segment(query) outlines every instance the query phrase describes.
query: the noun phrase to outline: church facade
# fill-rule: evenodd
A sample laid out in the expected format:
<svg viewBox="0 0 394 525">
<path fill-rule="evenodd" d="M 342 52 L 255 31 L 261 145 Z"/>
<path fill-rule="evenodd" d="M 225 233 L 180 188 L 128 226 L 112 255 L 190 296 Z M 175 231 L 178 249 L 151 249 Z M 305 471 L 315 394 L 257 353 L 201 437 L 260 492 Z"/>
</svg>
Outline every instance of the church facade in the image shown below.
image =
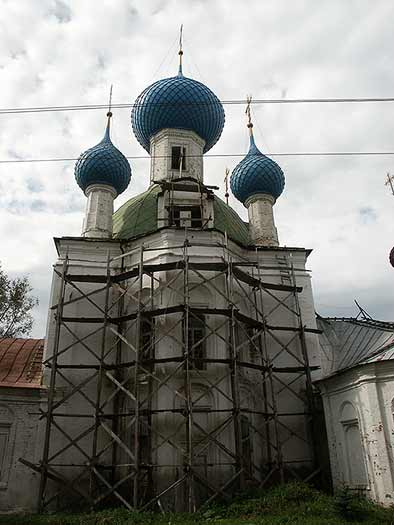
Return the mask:
<svg viewBox="0 0 394 525">
<path fill-rule="evenodd" d="M 306 264 L 310 249 L 280 246 L 273 209 L 285 186 L 283 170 L 256 146 L 250 114 L 248 120 L 249 152 L 233 170 L 229 184 L 234 195 L 248 209 L 249 223 L 244 222 L 204 179 L 204 155 L 220 139 L 225 119 L 222 104 L 208 87 L 182 74 L 182 50 L 178 75 L 160 80 L 145 89 L 134 103 L 131 117 L 134 135 L 151 157 L 150 183 L 145 192 L 130 199 L 114 213 L 114 199 L 126 189 L 132 177 L 129 162 L 110 140 L 111 110 L 102 142 L 82 154 L 75 167 L 76 181 L 88 199 L 81 236 L 55 238 L 58 257 L 54 267 L 42 376 L 33 383 L 35 409 L 16 422 L 13 400 L 22 387 L 16 379 L 0 386 L 0 408 L 4 405 L 4 433 L 0 482 L 0 505 L 2 509 L 98 508 L 108 505 L 137 509 L 193 511 L 215 500 L 229 500 L 238 492 L 295 479 L 330 485 L 329 451 L 334 486 L 347 485 L 387 504 L 393 495 L 392 449 L 387 442 L 393 423 L 386 413 L 385 423 L 371 404 L 368 418 L 358 395 L 379 378 L 367 374 L 357 383 L 355 368 L 364 366 L 365 353 L 343 364 L 337 363 L 345 340 L 334 334 L 339 321 L 316 319 L 310 277 Z M 375 326 L 375 339 L 384 340 L 392 326 Z M 373 346 L 371 357 L 389 349 L 392 342 L 388 338 L 386 344 Z M 17 438 L 30 444 L 16 454 Z M 359 387 L 347 388 L 341 378 L 348 377 Z M 322 398 L 328 434 L 328 447 L 321 402 Z M 15 361 L 6 361 L 11 371 Z"/>
</svg>

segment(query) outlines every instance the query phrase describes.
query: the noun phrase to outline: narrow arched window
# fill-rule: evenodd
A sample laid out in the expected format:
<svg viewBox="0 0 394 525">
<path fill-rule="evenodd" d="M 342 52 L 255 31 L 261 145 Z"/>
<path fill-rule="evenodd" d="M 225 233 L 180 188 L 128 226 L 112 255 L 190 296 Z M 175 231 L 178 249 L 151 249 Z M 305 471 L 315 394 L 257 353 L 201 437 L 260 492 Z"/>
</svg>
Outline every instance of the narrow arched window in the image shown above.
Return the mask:
<svg viewBox="0 0 394 525">
<path fill-rule="evenodd" d="M 173 146 L 171 149 L 171 169 L 174 170 L 178 170 L 181 172 L 186 170 L 187 169 L 186 160 L 186 149 L 185 147 L 177 146 Z"/>
<path fill-rule="evenodd" d="M 154 318 L 142 317 L 141 321 L 140 336 L 140 341 L 141 357 L 144 361 L 144 359 L 150 359 L 154 357 Z"/>
<path fill-rule="evenodd" d="M 187 350 L 189 354 L 189 367 L 199 370 L 206 370 L 206 328 L 204 315 L 197 315 L 193 314 L 189 316 L 188 336 L 187 343 Z"/>
<path fill-rule="evenodd" d="M 238 354 L 241 361 L 248 361 L 254 363 L 258 363 L 258 359 L 260 354 L 259 343 L 259 339 L 256 335 L 256 332 L 254 327 L 246 324 L 238 323 L 235 332 L 235 349 Z"/>
<path fill-rule="evenodd" d="M 343 431 L 344 443 L 344 448 L 347 471 L 347 482 L 349 486 L 354 488 L 367 486 L 368 481 L 365 463 L 365 451 L 362 443 L 358 416 L 354 406 L 346 402 L 342 409 L 341 416 L 341 422 Z"/>
</svg>

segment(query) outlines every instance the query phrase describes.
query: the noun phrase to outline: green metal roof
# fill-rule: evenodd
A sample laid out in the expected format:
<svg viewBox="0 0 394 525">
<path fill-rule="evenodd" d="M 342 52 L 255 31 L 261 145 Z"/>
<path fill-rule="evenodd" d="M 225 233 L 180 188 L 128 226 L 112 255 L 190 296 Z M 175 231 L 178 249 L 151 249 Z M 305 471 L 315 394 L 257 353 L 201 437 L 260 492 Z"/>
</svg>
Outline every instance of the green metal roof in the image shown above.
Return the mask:
<svg viewBox="0 0 394 525">
<path fill-rule="evenodd" d="M 248 224 L 244 222 L 234 210 L 217 196 L 215 194 L 214 203 L 214 228 L 224 233 L 227 232 L 228 237 L 240 244 L 247 246 L 249 243 L 249 231 Z"/>
<path fill-rule="evenodd" d="M 158 185 L 151 185 L 147 191 L 130 199 L 117 210 L 113 216 L 113 237 L 120 239 L 129 239 L 154 232 L 158 230 L 157 211 L 157 198 L 162 188 Z M 228 237 L 240 244 L 245 246 L 249 244 L 249 233 L 248 224 L 243 221 L 234 210 L 218 197 L 214 196 L 214 229 L 223 233 L 227 232 Z"/>
<path fill-rule="evenodd" d="M 157 197 L 161 190 L 160 186 L 156 185 L 151 185 L 148 190 L 132 198 L 122 205 L 113 215 L 113 237 L 123 239 L 127 239 L 147 234 L 158 230 L 157 213 Z"/>
</svg>

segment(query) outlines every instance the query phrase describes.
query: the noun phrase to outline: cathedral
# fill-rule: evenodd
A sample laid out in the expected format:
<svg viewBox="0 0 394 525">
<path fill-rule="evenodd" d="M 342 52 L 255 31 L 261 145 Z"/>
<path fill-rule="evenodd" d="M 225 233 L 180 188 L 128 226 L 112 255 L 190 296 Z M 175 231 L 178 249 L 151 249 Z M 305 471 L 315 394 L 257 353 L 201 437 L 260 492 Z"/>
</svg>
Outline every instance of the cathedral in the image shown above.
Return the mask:
<svg viewBox="0 0 394 525">
<path fill-rule="evenodd" d="M 255 142 L 249 110 L 246 132 L 249 136 L 249 151 L 230 174 L 231 193 L 247 208 L 249 221 L 245 223 L 204 178 L 204 155 L 219 141 L 226 119 L 220 99 L 205 85 L 183 75 L 181 49 L 178 75 L 159 80 L 146 88 L 132 105 L 131 122 L 135 138 L 151 157 L 149 187 L 114 211 L 114 201 L 133 181 L 130 163 L 111 141 L 111 112 L 109 108 L 103 140 L 81 154 L 75 166 L 75 180 L 87 199 L 81 236 L 54 238 L 58 257 L 54 264 L 46 337 L 42 340 L 5 339 L 0 342 L 0 511 L 45 511 L 61 509 L 87 510 L 118 506 L 140 510 L 192 512 L 214 501 L 230 501 L 235 494 L 293 480 L 306 481 L 329 490 L 345 486 L 383 504 L 394 503 L 394 367 L 391 363 L 394 346 L 394 324 L 365 318 L 323 318 L 315 313 L 310 274 L 305 265 L 312 250 L 280 245 L 273 209 L 286 184 L 281 167 L 261 151 Z"/>
</svg>

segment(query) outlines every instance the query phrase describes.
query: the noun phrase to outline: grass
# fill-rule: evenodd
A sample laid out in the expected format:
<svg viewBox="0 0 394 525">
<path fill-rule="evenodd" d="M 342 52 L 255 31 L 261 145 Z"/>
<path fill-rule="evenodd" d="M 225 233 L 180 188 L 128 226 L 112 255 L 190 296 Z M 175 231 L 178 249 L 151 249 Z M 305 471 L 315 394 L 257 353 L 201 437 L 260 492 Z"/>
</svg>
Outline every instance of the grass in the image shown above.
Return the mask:
<svg viewBox="0 0 394 525">
<path fill-rule="evenodd" d="M 224 505 L 217 504 L 195 514 L 175 514 L 135 513 L 122 509 L 108 510 L 94 513 L 12 516 L 0 516 L 0 525 L 165 525 L 348 525 L 394 525 L 394 508 L 383 508 L 365 500 L 354 497 L 348 491 L 343 491 L 334 497 L 322 493 L 307 485 L 299 483 L 290 483 L 286 486 L 277 487 L 260 494 L 248 495 L 234 499 L 232 503 Z"/>
</svg>

